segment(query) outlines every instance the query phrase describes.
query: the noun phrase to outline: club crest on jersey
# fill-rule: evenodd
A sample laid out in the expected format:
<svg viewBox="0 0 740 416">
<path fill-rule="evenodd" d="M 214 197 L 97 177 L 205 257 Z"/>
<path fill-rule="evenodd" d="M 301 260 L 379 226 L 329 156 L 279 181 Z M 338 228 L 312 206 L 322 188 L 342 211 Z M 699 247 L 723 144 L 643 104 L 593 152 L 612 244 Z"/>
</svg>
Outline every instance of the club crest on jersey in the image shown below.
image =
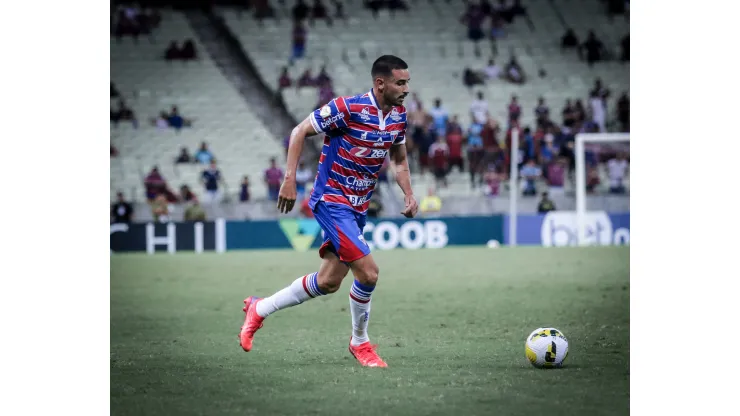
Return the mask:
<svg viewBox="0 0 740 416">
<path fill-rule="evenodd" d="M 394 121 L 398 122 L 401 118 L 401 117 L 396 108 L 393 108 L 390 114 L 390 118 Z"/>
<path fill-rule="evenodd" d="M 369 109 L 370 108 L 366 107 L 359 113 L 359 117 L 364 121 L 368 121 L 369 120 L 371 115 L 370 114 Z"/>
<path fill-rule="evenodd" d="M 322 107 L 320 111 L 320 115 L 322 118 L 326 118 L 330 116 L 331 114 L 331 108 L 328 106 L 330 105 L 326 105 Z"/>
</svg>

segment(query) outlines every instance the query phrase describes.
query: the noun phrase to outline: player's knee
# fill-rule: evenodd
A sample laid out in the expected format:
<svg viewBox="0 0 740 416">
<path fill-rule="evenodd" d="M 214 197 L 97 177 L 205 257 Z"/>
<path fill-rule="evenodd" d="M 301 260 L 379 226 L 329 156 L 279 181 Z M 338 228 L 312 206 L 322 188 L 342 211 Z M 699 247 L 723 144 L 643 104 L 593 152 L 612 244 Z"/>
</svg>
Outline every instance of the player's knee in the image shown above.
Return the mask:
<svg viewBox="0 0 740 416">
<path fill-rule="evenodd" d="M 338 291 L 341 285 L 341 282 L 337 282 L 326 280 L 328 281 L 322 282 L 317 282 L 318 286 L 322 293 L 327 294 L 329 294 L 334 293 Z"/>
<path fill-rule="evenodd" d="M 376 264 L 372 264 L 363 268 L 362 272 L 357 276 L 360 283 L 370 286 L 376 286 L 379 274 L 379 269 Z"/>
</svg>

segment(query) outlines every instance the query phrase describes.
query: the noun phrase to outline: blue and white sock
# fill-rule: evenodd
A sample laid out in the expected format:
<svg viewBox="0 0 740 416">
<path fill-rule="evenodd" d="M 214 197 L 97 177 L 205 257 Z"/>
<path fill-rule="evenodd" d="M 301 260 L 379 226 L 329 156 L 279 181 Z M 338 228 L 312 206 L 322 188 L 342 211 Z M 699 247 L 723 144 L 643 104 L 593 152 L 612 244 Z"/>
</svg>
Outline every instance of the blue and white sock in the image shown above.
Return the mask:
<svg viewBox="0 0 740 416">
<path fill-rule="evenodd" d="M 319 288 L 317 280 L 318 273 L 313 273 L 301 277 L 295 280 L 292 284 L 269 297 L 265 298 L 257 303 L 256 310 L 257 314 L 262 317 L 266 317 L 279 310 L 294 306 L 316 297 L 325 295 Z"/>
<path fill-rule="evenodd" d="M 370 315 L 371 303 L 371 294 L 376 286 L 366 286 L 355 280 L 350 290 L 349 299 L 353 331 L 351 341 L 351 345 L 356 346 L 369 341 L 367 330 Z"/>
</svg>

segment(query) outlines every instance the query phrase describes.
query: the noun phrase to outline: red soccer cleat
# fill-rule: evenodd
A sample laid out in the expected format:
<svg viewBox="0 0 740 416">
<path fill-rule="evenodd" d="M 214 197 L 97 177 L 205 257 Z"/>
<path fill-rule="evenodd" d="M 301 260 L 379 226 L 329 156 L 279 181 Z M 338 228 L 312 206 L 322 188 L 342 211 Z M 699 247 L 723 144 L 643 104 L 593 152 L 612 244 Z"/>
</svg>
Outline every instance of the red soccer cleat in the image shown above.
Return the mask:
<svg viewBox="0 0 740 416">
<path fill-rule="evenodd" d="M 251 351 L 254 333 L 263 326 L 264 317 L 259 316 L 256 312 L 256 305 L 262 299 L 250 295 L 250 297 L 244 300 L 245 306 L 242 310 L 246 313 L 245 322 L 241 328 L 240 337 L 240 343 L 245 352 Z"/>
<path fill-rule="evenodd" d="M 349 351 L 359 362 L 362 366 L 369 367 L 387 367 L 387 363 L 382 360 L 378 355 L 375 350 L 377 348 L 377 344 L 371 345 L 369 341 L 356 346 L 349 345 Z"/>
</svg>

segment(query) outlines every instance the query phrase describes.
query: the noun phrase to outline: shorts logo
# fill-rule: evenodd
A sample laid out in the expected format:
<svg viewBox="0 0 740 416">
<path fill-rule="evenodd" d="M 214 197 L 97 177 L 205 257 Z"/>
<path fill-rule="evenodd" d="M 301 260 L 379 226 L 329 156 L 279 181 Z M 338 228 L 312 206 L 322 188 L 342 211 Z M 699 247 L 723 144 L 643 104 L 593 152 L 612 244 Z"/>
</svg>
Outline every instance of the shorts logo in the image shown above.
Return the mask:
<svg viewBox="0 0 740 416">
<path fill-rule="evenodd" d="M 330 116 L 331 114 L 331 110 L 329 106 L 330 105 L 326 105 L 322 107 L 320 111 L 320 115 L 322 118 L 326 118 Z"/>
</svg>

